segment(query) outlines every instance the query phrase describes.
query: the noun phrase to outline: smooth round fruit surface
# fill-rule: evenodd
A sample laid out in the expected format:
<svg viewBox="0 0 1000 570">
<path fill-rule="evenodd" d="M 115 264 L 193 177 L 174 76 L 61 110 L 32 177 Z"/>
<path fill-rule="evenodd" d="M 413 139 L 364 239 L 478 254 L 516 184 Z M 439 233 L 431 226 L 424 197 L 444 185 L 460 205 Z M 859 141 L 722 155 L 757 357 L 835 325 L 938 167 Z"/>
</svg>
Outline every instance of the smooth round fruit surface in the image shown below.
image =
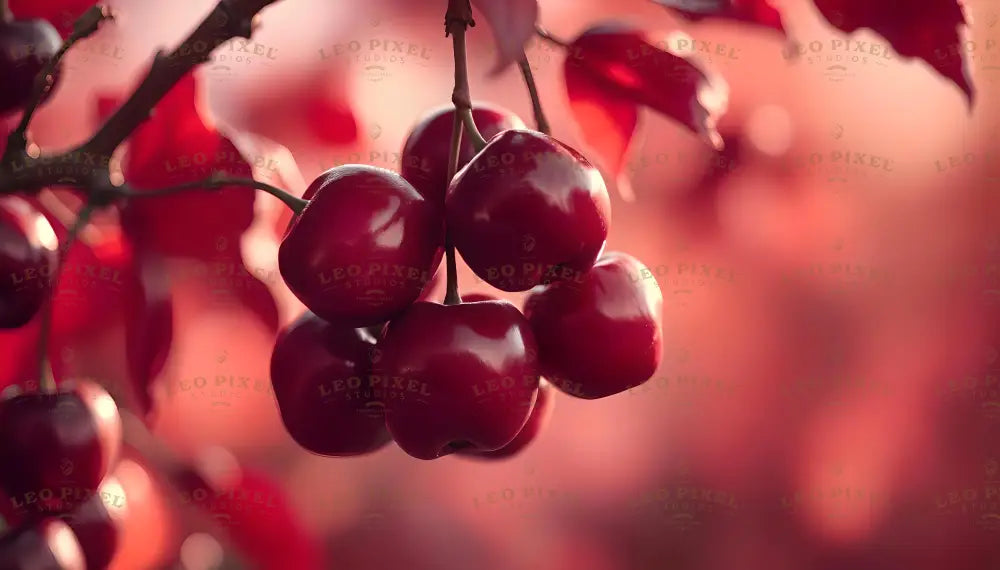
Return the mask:
<svg viewBox="0 0 1000 570">
<path fill-rule="evenodd" d="M 418 459 L 434 459 L 468 446 L 485 452 L 499 449 L 512 441 L 527 421 L 539 384 L 536 343 L 527 321 L 513 305 L 504 301 L 483 301 L 449 306 L 424 302 L 418 302 L 389 324 L 378 345 L 379 357 L 374 364 L 375 383 L 386 403 L 386 423 L 393 438 L 405 452 Z"/>
<path fill-rule="evenodd" d="M 88 381 L 64 382 L 56 393 L 25 393 L 0 402 L 0 467 L 0 484 L 12 500 L 28 505 L 36 501 L 59 505 L 68 497 L 90 496 L 96 491 L 116 459 L 121 446 L 122 432 L 121 419 L 113 399 L 102 387 Z"/>
<path fill-rule="evenodd" d="M 548 421 L 554 408 L 554 397 L 552 385 L 543 378 L 540 381 L 538 395 L 531 409 L 529 418 L 514 440 L 498 450 L 492 451 L 478 451 L 472 448 L 458 450 L 456 454 L 468 457 L 493 460 L 504 459 L 515 456 L 528 446 L 541 433 Z"/>
<path fill-rule="evenodd" d="M 652 376 L 660 363 L 662 348 L 662 294 L 652 274 L 636 259 L 625 253 L 608 253 L 578 282 L 559 282 L 539 287 L 531 292 L 525 302 L 525 313 L 538 341 L 542 375 L 565 393 L 584 399 L 603 398 L 642 384 Z"/>
<path fill-rule="evenodd" d="M 21 198 L 14 196 L 0 197 L 0 328 L 18 328 L 28 323 L 36 314 L 51 291 L 51 283 L 58 264 L 57 244 L 54 232 L 48 221 Z"/>
<path fill-rule="evenodd" d="M 410 132 L 402 150 L 400 172 L 424 197 L 437 203 L 443 203 L 449 183 L 447 175 L 454 115 L 454 105 L 447 105 L 432 110 L 422 117 Z M 524 129 L 525 125 L 522 120 L 508 110 L 489 104 L 473 103 L 472 115 L 480 134 L 488 141 L 497 134 L 507 129 Z M 470 137 L 466 135 L 462 137 L 458 165 L 459 170 L 465 166 L 476 154 Z"/>
<path fill-rule="evenodd" d="M 371 361 L 375 347 L 375 340 L 365 330 L 328 322 L 307 311 L 278 335 L 270 365 L 272 382 L 282 420 L 288 432 L 299 445 L 314 453 L 333 456 L 348 456 L 376 451 L 391 440 L 385 425 L 384 406 L 372 388 Z"/>
<path fill-rule="evenodd" d="M 543 283 L 564 280 L 579 280 L 592 266 L 605 246 L 610 220 L 610 199 L 600 173 L 577 151 L 542 133 L 524 130 L 507 130 L 496 136 L 452 181 L 446 201 L 447 223 L 457 249 L 470 268 L 493 287 L 509 292 L 524 291 Z"/>
<path fill-rule="evenodd" d="M 29 100 L 34 90 L 34 80 L 61 47 L 62 39 L 54 27 L 47 21 L 40 19 L 0 21 L 0 90 L 0 115 L 23 108 Z M 58 72 L 52 75 L 58 78 Z"/>
<path fill-rule="evenodd" d="M 109 476 L 102 483 L 98 493 L 61 518 L 68 524 L 77 538 L 83 553 L 88 569 L 101 569 L 108 567 L 118 548 L 121 530 L 128 511 L 128 507 L 124 490 L 116 478 Z"/>
<path fill-rule="evenodd" d="M 326 320 L 356 327 L 370 326 L 390 319 L 415 301 L 431 278 L 441 254 L 444 240 L 444 222 L 441 208 L 420 196 L 412 186 L 396 173 L 367 165 L 347 165 L 334 168 L 320 175 L 305 194 L 312 199 L 300 215 L 293 219 L 286 235 L 279 248 L 279 269 L 288 287 L 313 313 Z"/>
<path fill-rule="evenodd" d="M 35 525 L 24 526 L 0 537 L 0 570 L 84 570 L 86 566 L 80 545 L 72 530 L 63 522 L 57 519 L 47 519 Z"/>
</svg>

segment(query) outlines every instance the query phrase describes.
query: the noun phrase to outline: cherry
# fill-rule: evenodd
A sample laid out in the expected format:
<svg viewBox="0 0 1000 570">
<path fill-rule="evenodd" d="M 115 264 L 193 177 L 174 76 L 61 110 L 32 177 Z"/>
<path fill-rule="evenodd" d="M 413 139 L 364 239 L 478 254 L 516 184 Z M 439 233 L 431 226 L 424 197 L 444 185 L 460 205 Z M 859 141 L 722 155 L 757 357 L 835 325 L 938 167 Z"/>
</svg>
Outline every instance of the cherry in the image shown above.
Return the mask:
<svg viewBox="0 0 1000 570">
<path fill-rule="evenodd" d="M 98 493 L 80 505 L 70 513 L 65 514 L 61 517 L 70 527 L 80 543 L 88 569 L 100 569 L 107 568 L 117 551 L 121 529 L 127 512 L 126 496 L 121 484 L 113 476 L 109 476 L 102 483 Z"/>
<path fill-rule="evenodd" d="M 62 41 L 60 35 L 48 21 L 38 19 L 0 21 L 0 85 L 4 85 L 0 92 L 0 115 L 22 108 L 29 101 L 34 90 L 35 78 L 55 55 L 61 46 Z M 58 72 L 53 74 L 54 80 L 58 80 Z M 50 95 L 55 86 L 48 90 Z"/>
<path fill-rule="evenodd" d="M 46 519 L 35 525 L 24 526 L 6 535 L 0 537 L 0 570 L 82 570 L 86 567 L 80 544 L 70 528 L 63 522 L 57 519 Z"/>
<path fill-rule="evenodd" d="M 450 105 L 433 109 L 420 120 L 407 137 L 402 152 L 400 173 L 426 198 L 437 203 L 443 203 L 449 182 L 447 173 L 454 114 L 454 107 Z M 491 105 L 475 104 L 472 113 L 478 129 L 486 141 L 504 130 L 525 128 L 523 121 L 508 110 Z M 461 145 L 458 168 L 462 167 L 472 159 L 475 153 L 470 137 L 464 135 Z"/>
<path fill-rule="evenodd" d="M 482 301 L 455 305 L 417 302 L 389 324 L 379 345 L 372 384 L 386 404 L 386 422 L 390 433 L 403 450 L 414 457 L 429 460 L 469 447 L 482 451 L 497 450 L 511 442 L 525 424 L 539 385 L 536 344 L 528 322 L 516 307 L 505 301 Z"/>
<path fill-rule="evenodd" d="M 0 328 L 18 328 L 28 323 L 39 310 L 51 290 L 51 279 L 58 262 L 57 246 L 52 227 L 41 214 L 31 208 L 27 202 L 16 196 L 0 197 Z"/>
<path fill-rule="evenodd" d="M 610 216 L 610 200 L 599 172 L 577 151 L 544 134 L 525 130 L 508 130 L 494 137 L 452 181 L 446 203 L 447 223 L 457 249 L 472 270 L 493 287 L 506 291 L 524 291 L 544 282 L 581 278 L 592 266 L 604 248 Z"/>
<path fill-rule="evenodd" d="M 26 393 L 0 402 L 0 475 L 0 484 L 14 503 L 29 504 L 35 501 L 50 501 L 94 493 L 116 459 L 121 445 L 121 421 L 114 399 L 102 388 L 90 381 L 64 382 L 56 393 Z"/>
<path fill-rule="evenodd" d="M 661 307 L 663 297 L 653 275 L 638 260 L 626 254 L 614 252 L 606 255 L 577 282 L 557 282 L 534 290 L 525 301 L 525 313 L 538 340 L 542 374 L 565 393 L 584 399 L 603 398 L 642 384 L 653 375 L 660 362 L 662 345 Z"/>
<path fill-rule="evenodd" d="M 444 223 L 441 209 L 422 197 L 405 179 L 392 171 L 366 165 L 345 165 L 328 170 L 317 178 L 306 192 L 309 203 L 292 222 L 279 248 L 279 270 L 290 289 L 311 311 L 321 318 L 354 327 L 370 326 L 391 319 L 416 300 L 439 262 L 444 238 Z"/>
<path fill-rule="evenodd" d="M 375 341 L 364 329 L 354 329 L 342 324 L 332 324 L 307 311 L 278 335 L 270 365 L 272 382 L 283 422 L 288 432 L 299 445 L 317 454 L 335 456 L 347 456 L 371 452 L 382 447 L 391 440 L 385 426 L 384 405 L 374 396 L 369 383 L 371 379 L 371 362 Z"/>
<path fill-rule="evenodd" d="M 511 457 L 517 454 L 525 448 L 533 441 L 546 425 L 554 407 L 554 397 L 552 385 L 543 379 L 539 383 L 538 396 L 531 409 L 530 415 L 526 423 L 514 440 L 498 450 L 492 451 L 478 451 L 472 448 L 458 450 L 457 454 L 473 458 L 492 459 L 503 459 Z"/>
</svg>

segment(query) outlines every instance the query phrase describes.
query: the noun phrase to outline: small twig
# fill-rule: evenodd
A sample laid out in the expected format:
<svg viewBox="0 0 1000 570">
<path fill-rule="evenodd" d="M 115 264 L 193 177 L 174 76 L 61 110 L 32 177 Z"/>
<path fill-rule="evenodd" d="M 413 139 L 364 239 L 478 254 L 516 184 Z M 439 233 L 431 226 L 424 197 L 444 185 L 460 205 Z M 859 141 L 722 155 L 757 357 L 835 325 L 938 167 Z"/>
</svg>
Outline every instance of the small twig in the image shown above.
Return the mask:
<svg viewBox="0 0 1000 570">
<path fill-rule="evenodd" d="M 48 361 L 48 348 L 50 340 L 53 316 L 53 306 L 62 270 L 66 259 L 70 250 L 82 228 L 86 226 L 94 210 L 94 206 L 88 202 L 81 208 L 73 225 L 70 229 L 65 242 L 60 244 L 57 265 L 55 272 L 51 279 L 49 295 L 42 307 L 41 324 L 38 345 L 38 363 L 40 389 L 44 392 L 54 393 L 57 389 Z"/>
<path fill-rule="evenodd" d="M 146 76 L 130 97 L 79 150 L 99 155 L 110 155 L 137 127 L 149 117 L 152 109 L 171 89 L 176 83 L 197 65 L 209 60 L 212 50 L 234 37 L 250 38 L 253 30 L 253 19 L 259 11 L 278 0 L 220 0 L 213 10 L 187 38 L 171 53 L 158 52 Z"/>
<path fill-rule="evenodd" d="M 453 305 L 462 303 L 458 285 L 456 254 L 449 230 L 446 234 L 446 262 L 447 272 L 446 295 L 444 301 L 444 305 Z M 463 122 L 456 113 L 453 120 L 453 127 L 450 145 L 447 180 L 449 184 L 457 172 L 463 132 Z"/>
<path fill-rule="evenodd" d="M 565 49 L 569 47 L 569 43 L 554 36 L 546 30 L 540 25 L 536 24 L 535 29 L 536 35 L 552 44 Z"/>
<path fill-rule="evenodd" d="M 118 191 L 121 196 L 131 199 L 140 198 L 149 198 L 167 196 L 193 190 L 215 190 L 225 187 L 249 187 L 267 192 L 280 200 L 296 214 L 300 213 L 308 203 L 308 201 L 292 195 L 286 191 L 269 184 L 251 179 L 235 178 L 230 178 L 220 173 L 216 173 L 207 179 L 189 182 L 165 188 L 150 190 L 137 190 L 122 186 Z"/>
<path fill-rule="evenodd" d="M 551 136 L 551 128 L 544 114 L 537 88 L 531 69 L 525 54 L 522 52 L 519 62 L 519 66 L 525 83 L 529 93 L 532 103 L 535 120 L 538 131 Z"/>
<path fill-rule="evenodd" d="M 35 78 L 34 90 L 31 98 L 27 104 L 17 127 L 8 137 L 8 148 L 6 153 L 12 156 L 23 154 L 27 146 L 26 131 L 35 112 L 54 83 L 54 76 L 57 66 L 66 53 L 75 43 L 92 35 L 98 30 L 102 22 L 113 18 L 112 14 L 107 7 L 96 5 L 90 8 L 75 21 L 73 32 L 63 43 L 58 52 L 49 60 L 44 68 Z"/>
</svg>

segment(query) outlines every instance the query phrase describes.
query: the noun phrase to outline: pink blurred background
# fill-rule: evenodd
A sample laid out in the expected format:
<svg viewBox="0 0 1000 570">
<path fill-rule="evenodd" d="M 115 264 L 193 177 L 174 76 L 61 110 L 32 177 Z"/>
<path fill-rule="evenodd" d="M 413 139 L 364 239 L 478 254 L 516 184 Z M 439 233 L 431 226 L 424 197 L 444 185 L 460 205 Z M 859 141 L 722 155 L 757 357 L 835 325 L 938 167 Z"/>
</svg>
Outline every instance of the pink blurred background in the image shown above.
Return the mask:
<svg viewBox="0 0 1000 570">
<path fill-rule="evenodd" d="M 608 249 L 628 251 L 651 268 L 664 294 L 665 353 L 657 375 L 645 385 L 601 401 L 583 401 L 558 393 L 551 423 L 534 444 L 511 461 L 485 463 L 452 457 L 424 463 L 391 446 L 365 458 L 335 459 L 312 456 L 295 446 L 282 427 L 268 383 L 271 334 L 212 294 L 204 278 L 177 279 L 179 329 L 161 385 L 156 432 L 181 454 L 193 457 L 209 445 L 225 446 L 244 463 L 276 476 L 291 497 L 292 506 L 327 551 L 324 567 L 349 569 L 522 570 L 901 568 L 1000 569 L 1000 226 L 998 82 L 1000 78 L 1000 4 L 970 0 L 969 61 L 978 96 L 970 112 L 960 92 L 923 63 L 833 50 L 848 38 L 826 24 L 809 0 L 786 0 L 780 4 L 790 36 L 806 46 L 806 54 L 786 59 L 786 41 L 770 31 L 725 23 L 687 24 L 646 0 L 541 0 L 541 23 L 567 40 L 598 20 L 618 18 L 655 32 L 682 31 L 712 50 L 704 59 L 729 82 L 729 109 L 719 128 L 741 150 L 739 162 L 717 161 L 705 143 L 668 119 L 645 110 L 626 170 L 636 197 L 631 203 L 613 192 L 613 220 Z M 450 44 L 441 31 L 444 2 L 284 0 L 264 11 L 252 42 L 264 47 L 250 61 L 225 45 L 199 73 L 212 114 L 231 130 L 251 129 L 288 149 L 261 143 L 259 173 L 300 194 L 317 173 L 341 163 L 362 162 L 395 169 L 405 134 L 427 109 L 450 101 L 452 74 Z M 48 150 L 83 141 L 95 125 L 94 96 L 126 91 L 157 47 L 173 47 L 214 5 L 210 0 L 112 0 L 120 20 L 71 53 L 63 83 L 33 124 L 35 139 Z M 132 519 L 117 568 L 210 568 L 218 553 L 163 496 L 150 492 Z M 504 105 L 532 124 L 530 101 L 515 67 L 489 78 L 494 56 L 490 29 L 484 21 L 469 33 L 472 97 Z M 587 152 L 567 107 L 560 51 L 534 40 L 527 51 L 555 137 Z M 285 323 L 302 310 L 278 278 L 273 230 L 281 210 L 275 200 L 260 196 L 261 226 L 243 245 L 250 267 L 279 294 Z M 299 102 L 304 93 L 351 106 L 358 121 L 358 142 L 336 146 L 337 133 L 316 133 Z M 112 335 L 66 355 L 78 372 L 102 378 L 121 373 Z M 250 388 L 183 389 L 194 377 L 251 377 Z M 423 58 L 370 49 L 373 40 L 417 45 Z M 360 44 L 359 59 L 323 57 L 353 40 Z M 489 290 L 462 266 L 463 292 Z M 125 465 L 139 484 L 156 485 L 137 464 Z M 865 31 L 848 39 L 886 46 L 882 38 Z"/>
</svg>

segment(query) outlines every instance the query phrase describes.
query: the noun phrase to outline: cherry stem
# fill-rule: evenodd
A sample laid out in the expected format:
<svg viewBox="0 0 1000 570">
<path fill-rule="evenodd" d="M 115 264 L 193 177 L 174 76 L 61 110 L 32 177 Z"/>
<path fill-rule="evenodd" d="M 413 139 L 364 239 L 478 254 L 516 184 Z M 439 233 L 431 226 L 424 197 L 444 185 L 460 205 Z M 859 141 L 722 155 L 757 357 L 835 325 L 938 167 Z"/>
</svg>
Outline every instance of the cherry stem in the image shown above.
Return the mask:
<svg viewBox="0 0 1000 570">
<path fill-rule="evenodd" d="M 552 44 L 565 49 L 569 48 L 569 44 L 565 41 L 558 38 L 550 33 L 540 25 L 536 23 L 535 28 L 536 35 Z"/>
<path fill-rule="evenodd" d="M 136 190 L 124 187 L 118 190 L 119 195 L 129 198 L 147 198 L 167 196 L 195 190 L 204 190 L 208 191 L 215 190 L 225 187 L 250 187 L 267 192 L 281 201 L 296 214 L 300 214 L 309 202 L 293 195 L 284 190 L 266 183 L 250 179 L 230 178 L 221 173 L 215 173 L 207 179 L 189 182 L 165 188 L 150 190 Z"/>
<path fill-rule="evenodd" d="M 64 264 L 70 250 L 80 232 L 88 223 L 95 208 L 93 204 L 87 202 L 80 210 L 73 225 L 69 230 L 66 240 L 59 246 L 58 261 L 56 269 L 50 285 L 50 294 L 43 305 L 41 319 L 41 324 L 38 344 L 39 372 L 40 388 L 42 392 L 54 393 L 57 389 L 48 359 L 48 349 L 50 342 L 53 314 L 53 306 Z"/>
<path fill-rule="evenodd" d="M 445 305 L 461 304 L 461 296 L 459 290 L 455 249 L 449 232 L 446 232 L 446 264 L 447 272 L 446 295 L 444 301 Z M 453 120 L 453 126 L 448 166 L 448 182 L 453 179 L 457 171 L 463 132 L 463 122 L 456 113 Z"/>
<path fill-rule="evenodd" d="M 449 0 L 448 11 L 446 15 L 446 36 L 450 35 L 453 39 L 453 46 L 455 69 L 455 76 L 452 100 L 457 114 L 464 123 L 474 148 L 478 153 L 487 143 L 476 126 L 472 113 L 472 108 L 468 74 L 465 35 L 467 27 L 475 26 L 469 0 Z"/>
<path fill-rule="evenodd" d="M 537 130 L 547 135 L 551 135 L 551 128 L 544 114 L 534 77 L 525 54 L 522 52 L 521 57 L 518 63 L 532 102 L 534 116 L 536 122 Z"/>
<path fill-rule="evenodd" d="M 90 8 L 75 21 L 73 31 L 69 37 L 65 40 L 58 51 L 35 78 L 33 95 L 27 104 L 16 129 L 8 136 L 8 143 L 13 149 L 9 148 L 5 154 L 11 155 L 24 153 L 27 146 L 27 139 L 25 133 L 34 114 L 43 99 L 54 83 L 54 74 L 59 63 L 70 48 L 79 41 L 93 35 L 105 20 L 113 19 L 112 13 L 107 7 L 96 5 Z"/>
</svg>

